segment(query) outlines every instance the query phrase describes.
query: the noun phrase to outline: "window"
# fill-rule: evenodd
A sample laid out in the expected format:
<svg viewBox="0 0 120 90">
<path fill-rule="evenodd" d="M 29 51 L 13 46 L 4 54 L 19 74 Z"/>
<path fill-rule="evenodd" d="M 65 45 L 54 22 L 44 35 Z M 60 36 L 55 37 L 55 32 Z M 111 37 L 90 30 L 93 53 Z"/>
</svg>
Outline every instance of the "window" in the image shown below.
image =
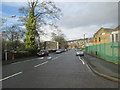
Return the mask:
<svg viewBox="0 0 120 90">
<path fill-rule="evenodd" d="M 112 42 L 114 42 L 114 34 L 112 34 Z"/>
<path fill-rule="evenodd" d="M 118 34 L 116 34 L 116 43 L 118 40 Z"/>
<path fill-rule="evenodd" d="M 99 36 L 99 41 L 100 43 L 101 39 Z"/>
<path fill-rule="evenodd" d="M 95 42 L 97 42 L 97 38 L 95 38 Z"/>
</svg>

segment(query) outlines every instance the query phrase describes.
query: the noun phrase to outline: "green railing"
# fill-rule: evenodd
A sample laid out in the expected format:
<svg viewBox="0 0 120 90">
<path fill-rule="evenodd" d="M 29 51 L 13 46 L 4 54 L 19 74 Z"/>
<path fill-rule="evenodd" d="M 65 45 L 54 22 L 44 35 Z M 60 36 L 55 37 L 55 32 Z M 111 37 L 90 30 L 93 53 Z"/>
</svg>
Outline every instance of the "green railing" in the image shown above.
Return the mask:
<svg viewBox="0 0 120 90">
<path fill-rule="evenodd" d="M 96 45 L 86 46 L 85 49 L 86 52 L 92 55 L 97 56 L 101 58 L 105 59 L 114 63 L 120 63 L 120 54 L 119 56 L 120 52 L 120 42 L 113 42 L 109 43 L 105 43 Z"/>
</svg>

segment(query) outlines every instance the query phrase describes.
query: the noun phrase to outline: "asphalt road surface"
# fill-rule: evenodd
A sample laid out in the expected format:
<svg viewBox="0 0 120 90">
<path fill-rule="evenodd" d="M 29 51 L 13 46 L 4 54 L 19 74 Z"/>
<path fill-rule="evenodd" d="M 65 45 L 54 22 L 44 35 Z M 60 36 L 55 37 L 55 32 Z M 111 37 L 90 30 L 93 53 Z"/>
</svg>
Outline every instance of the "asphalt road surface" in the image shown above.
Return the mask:
<svg viewBox="0 0 120 90">
<path fill-rule="evenodd" d="M 1 81 L 2 83 L 3 88 L 118 88 L 118 83 L 116 82 L 111 81 L 104 78 L 100 77 L 93 73 L 86 63 L 86 60 L 89 60 L 89 58 L 85 60 L 80 57 L 75 55 L 75 51 L 73 50 L 72 50 L 59 54 L 51 54 L 50 56 L 46 57 L 38 57 L 34 59 L 26 60 L 27 61 L 18 62 L 6 65 L 4 65 L 2 70 L 3 74 L 2 79 L 0 79 L 0 83 Z"/>
</svg>

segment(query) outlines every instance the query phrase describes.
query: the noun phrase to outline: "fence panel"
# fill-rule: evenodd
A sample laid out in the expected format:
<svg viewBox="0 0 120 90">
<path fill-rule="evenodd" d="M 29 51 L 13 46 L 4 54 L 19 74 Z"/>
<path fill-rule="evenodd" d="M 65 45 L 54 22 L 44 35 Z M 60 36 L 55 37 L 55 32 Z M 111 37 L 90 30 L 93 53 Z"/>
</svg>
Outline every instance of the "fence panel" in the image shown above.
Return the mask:
<svg viewBox="0 0 120 90">
<path fill-rule="evenodd" d="M 120 62 L 120 58 L 119 53 L 120 47 L 118 42 L 110 42 L 112 43 L 107 43 L 99 44 L 95 45 L 87 46 L 85 50 L 86 50 L 86 52 L 91 54 L 94 55 L 98 56 L 112 62 L 116 63 Z"/>
</svg>

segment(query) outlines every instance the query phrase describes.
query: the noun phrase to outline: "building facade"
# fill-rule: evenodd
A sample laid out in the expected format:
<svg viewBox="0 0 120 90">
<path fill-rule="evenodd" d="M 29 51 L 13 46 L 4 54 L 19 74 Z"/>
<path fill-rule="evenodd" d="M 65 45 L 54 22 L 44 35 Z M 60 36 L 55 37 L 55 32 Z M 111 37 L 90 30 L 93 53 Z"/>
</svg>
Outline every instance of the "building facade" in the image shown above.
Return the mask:
<svg viewBox="0 0 120 90">
<path fill-rule="evenodd" d="M 85 43 L 87 39 L 83 40 L 85 39 L 80 39 L 76 40 L 71 40 L 67 42 L 68 46 L 68 48 L 73 48 L 71 49 L 75 48 L 79 49 L 84 48 Z"/>
<path fill-rule="evenodd" d="M 111 42 L 111 37 L 110 36 L 113 30 L 113 29 L 104 28 L 100 28 L 94 35 L 94 45 L 98 44 L 107 43 Z"/>
<path fill-rule="evenodd" d="M 112 31 L 111 36 L 111 42 L 120 42 L 120 25 L 116 28 L 114 28 L 116 29 Z"/>
</svg>

